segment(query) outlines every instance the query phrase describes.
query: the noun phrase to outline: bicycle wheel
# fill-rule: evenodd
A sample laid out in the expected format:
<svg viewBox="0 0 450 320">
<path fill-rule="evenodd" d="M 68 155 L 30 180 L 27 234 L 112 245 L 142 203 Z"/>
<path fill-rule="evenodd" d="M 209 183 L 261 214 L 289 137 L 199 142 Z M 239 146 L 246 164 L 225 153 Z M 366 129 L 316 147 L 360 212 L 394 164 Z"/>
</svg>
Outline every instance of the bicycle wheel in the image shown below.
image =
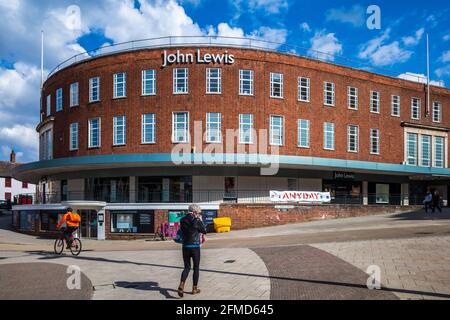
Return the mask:
<svg viewBox="0 0 450 320">
<path fill-rule="evenodd" d="M 79 255 L 82 249 L 82 245 L 80 239 L 76 238 L 75 239 L 74 238 L 70 247 L 70 252 L 71 250 L 72 255 L 76 256 Z"/>
<path fill-rule="evenodd" d="M 54 250 L 55 254 L 59 254 L 58 255 L 62 254 L 62 253 L 64 249 L 64 240 L 60 238 L 59 238 L 55 240 L 54 246 Z"/>
</svg>

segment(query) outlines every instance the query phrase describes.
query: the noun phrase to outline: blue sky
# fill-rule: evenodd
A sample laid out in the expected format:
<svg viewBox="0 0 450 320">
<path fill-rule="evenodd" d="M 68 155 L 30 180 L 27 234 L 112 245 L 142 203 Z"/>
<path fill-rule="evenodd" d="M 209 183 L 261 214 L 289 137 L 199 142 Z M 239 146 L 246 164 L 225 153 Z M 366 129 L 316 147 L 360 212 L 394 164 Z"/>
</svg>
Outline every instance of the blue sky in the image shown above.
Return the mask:
<svg viewBox="0 0 450 320">
<path fill-rule="evenodd" d="M 20 162 L 37 161 L 37 135 L 34 129 L 39 121 L 40 47 L 40 29 L 45 30 L 45 67 L 46 73 L 61 61 L 85 50 L 91 50 L 103 45 L 138 39 L 174 35 L 201 35 L 249 37 L 295 45 L 297 54 L 314 56 L 334 62 L 389 75 L 417 79 L 409 74 L 426 74 L 425 45 L 425 34 L 430 33 L 432 79 L 444 81 L 446 87 L 450 87 L 450 6 L 443 1 L 364 1 L 244 0 L 104 0 L 92 1 L 40 0 L 0 0 L 0 114 L 0 159 L 7 159 L 11 147 L 17 151 Z M 366 11 L 371 4 L 377 4 L 381 11 L 381 30 L 369 30 L 365 22 L 369 16 Z M 79 15 L 74 13 L 68 9 L 79 8 Z M 317 54 L 314 50 L 326 53 L 328 55 Z"/>
</svg>

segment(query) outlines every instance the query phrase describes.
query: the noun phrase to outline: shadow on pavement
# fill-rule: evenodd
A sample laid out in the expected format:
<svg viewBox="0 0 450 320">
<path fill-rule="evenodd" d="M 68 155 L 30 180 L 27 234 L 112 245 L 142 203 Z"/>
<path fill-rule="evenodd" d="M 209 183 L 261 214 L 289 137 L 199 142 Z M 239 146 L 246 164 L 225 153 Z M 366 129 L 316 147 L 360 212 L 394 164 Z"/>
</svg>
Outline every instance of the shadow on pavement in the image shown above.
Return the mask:
<svg viewBox="0 0 450 320">
<path fill-rule="evenodd" d="M 341 282 L 319 280 L 287 277 L 255 274 L 208 269 L 200 269 L 201 272 L 207 272 L 232 275 L 237 276 L 261 278 L 266 278 L 270 280 L 284 280 L 296 282 L 302 282 L 312 284 L 318 284 L 334 286 L 340 286 L 350 288 L 355 288 L 369 290 L 365 284 L 360 284 Z M 123 260 L 116 260 L 97 257 L 75 256 L 60 256 L 52 254 L 41 257 L 40 260 L 56 260 L 64 257 L 69 258 L 91 261 L 99 262 L 123 264 L 128 264 L 140 266 L 145 266 L 162 268 L 183 270 L 184 266 L 178 266 L 138 262 Z M 380 291 L 390 292 L 395 293 L 394 292 L 418 295 L 450 299 L 450 294 L 419 291 L 413 290 L 381 287 Z"/>
<path fill-rule="evenodd" d="M 441 213 L 437 209 L 434 214 L 430 211 L 429 210 L 426 214 L 424 209 L 417 211 L 407 213 L 395 214 L 390 216 L 389 218 L 397 220 L 450 220 L 450 209 L 446 208 L 443 208 Z"/>
<path fill-rule="evenodd" d="M 173 289 L 161 288 L 157 282 L 134 282 L 118 281 L 114 283 L 116 287 L 121 287 L 127 289 L 132 289 L 148 291 L 157 291 L 167 299 L 179 299 L 176 297 L 171 295 L 169 292 L 174 292 L 176 293 L 177 291 Z"/>
</svg>

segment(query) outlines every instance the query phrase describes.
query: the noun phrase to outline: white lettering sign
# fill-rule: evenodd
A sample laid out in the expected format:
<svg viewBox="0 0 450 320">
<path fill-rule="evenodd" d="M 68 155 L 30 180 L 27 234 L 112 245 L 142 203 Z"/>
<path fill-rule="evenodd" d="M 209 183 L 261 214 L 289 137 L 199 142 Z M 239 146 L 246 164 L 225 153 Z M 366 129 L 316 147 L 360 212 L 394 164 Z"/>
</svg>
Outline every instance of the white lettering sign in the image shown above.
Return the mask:
<svg viewBox="0 0 450 320">
<path fill-rule="evenodd" d="M 200 49 L 198 49 L 195 54 L 191 53 L 183 53 L 178 50 L 174 53 L 169 54 L 165 49 L 162 56 L 163 60 L 162 67 L 164 68 L 169 65 L 176 64 L 190 64 L 194 63 L 201 64 L 234 64 L 235 58 L 233 54 L 229 54 L 226 50 L 224 54 L 209 54 L 211 53 L 202 54 Z"/>
<path fill-rule="evenodd" d="M 327 203 L 331 202 L 331 196 L 329 192 L 317 192 L 295 191 L 270 191 L 270 200 L 273 202 L 288 202 L 311 203 Z"/>
</svg>

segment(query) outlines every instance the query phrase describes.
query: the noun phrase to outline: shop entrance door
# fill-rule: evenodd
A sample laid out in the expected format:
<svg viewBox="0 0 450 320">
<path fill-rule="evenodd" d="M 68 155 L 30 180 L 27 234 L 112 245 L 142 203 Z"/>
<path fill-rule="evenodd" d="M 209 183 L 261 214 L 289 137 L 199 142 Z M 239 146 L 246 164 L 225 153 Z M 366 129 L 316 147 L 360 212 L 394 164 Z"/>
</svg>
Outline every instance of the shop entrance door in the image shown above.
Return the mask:
<svg viewBox="0 0 450 320">
<path fill-rule="evenodd" d="M 80 226 L 81 236 L 83 238 L 91 238 L 96 239 L 97 237 L 97 211 L 93 210 L 78 210 L 79 213 L 81 217 L 81 222 Z"/>
</svg>

